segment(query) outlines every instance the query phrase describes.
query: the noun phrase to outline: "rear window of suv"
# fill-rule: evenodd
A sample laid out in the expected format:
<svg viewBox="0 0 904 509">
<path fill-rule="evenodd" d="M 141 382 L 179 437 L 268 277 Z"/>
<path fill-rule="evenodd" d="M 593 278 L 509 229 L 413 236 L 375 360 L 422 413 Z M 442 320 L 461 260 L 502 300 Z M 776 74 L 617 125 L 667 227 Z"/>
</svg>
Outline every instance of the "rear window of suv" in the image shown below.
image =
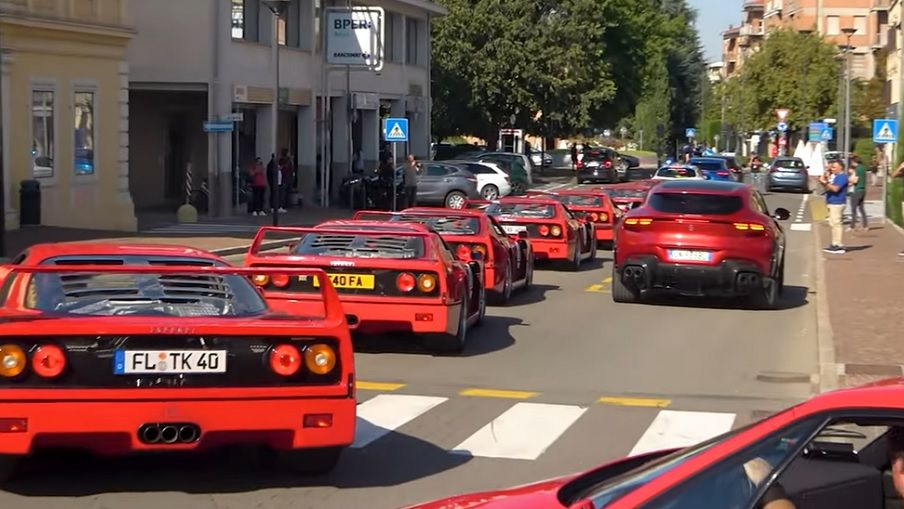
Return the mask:
<svg viewBox="0 0 904 509">
<path fill-rule="evenodd" d="M 722 215 L 732 214 L 742 210 L 743 202 L 740 196 L 710 194 L 676 193 L 660 192 L 651 194 L 647 204 L 659 212 L 679 214 Z"/>
</svg>

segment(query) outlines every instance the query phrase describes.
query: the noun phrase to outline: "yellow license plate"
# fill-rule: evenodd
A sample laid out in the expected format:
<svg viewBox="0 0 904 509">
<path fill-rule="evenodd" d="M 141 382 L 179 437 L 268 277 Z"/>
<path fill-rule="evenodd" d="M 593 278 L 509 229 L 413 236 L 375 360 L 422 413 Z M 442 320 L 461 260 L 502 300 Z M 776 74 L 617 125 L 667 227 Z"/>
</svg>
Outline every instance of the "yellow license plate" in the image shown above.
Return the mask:
<svg viewBox="0 0 904 509">
<path fill-rule="evenodd" d="M 375 286 L 375 276 L 371 274 L 327 274 L 331 281 L 334 287 L 345 289 L 363 289 L 372 290 Z M 319 287 L 319 280 L 314 277 L 313 282 L 314 287 Z"/>
</svg>

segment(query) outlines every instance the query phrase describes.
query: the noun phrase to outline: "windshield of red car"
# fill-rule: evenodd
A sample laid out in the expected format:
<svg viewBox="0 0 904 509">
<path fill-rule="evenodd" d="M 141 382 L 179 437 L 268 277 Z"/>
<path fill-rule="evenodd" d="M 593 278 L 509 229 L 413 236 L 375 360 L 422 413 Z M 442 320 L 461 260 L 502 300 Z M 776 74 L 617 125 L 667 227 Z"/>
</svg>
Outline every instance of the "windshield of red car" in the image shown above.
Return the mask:
<svg viewBox="0 0 904 509">
<path fill-rule="evenodd" d="M 359 231 L 355 231 L 347 234 L 328 233 L 308 234 L 304 235 L 292 252 L 299 255 L 356 258 L 402 259 L 413 259 L 425 257 L 424 239 L 420 237 L 401 235 L 371 234 Z"/>
<path fill-rule="evenodd" d="M 495 216 L 517 217 L 535 219 L 549 219 L 556 217 L 556 209 L 553 205 L 519 203 L 515 204 L 507 203 L 495 203 L 490 205 L 484 210 L 488 215 Z"/>
<path fill-rule="evenodd" d="M 480 230 L 480 220 L 474 217 L 436 216 L 410 215 L 401 215 L 393 219 L 399 222 L 413 222 L 423 224 L 440 234 L 453 235 L 476 235 Z"/>
<path fill-rule="evenodd" d="M 49 313 L 97 316 L 163 316 L 186 317 L 213 316 L 243 316 L 259 314 L 267 310 L 265 302 L 246 277 L 237 275 L 209 275 L 173 274 L 160 275 L 146 272 L 141 274 L 113 273 L 33 274 L 26 289 L 25 307 Z M 224 265 L 207 260 L 127 256 L 118 257 L 59 257 L 46 260 L 42 264 L 67 265 L 124 265 L 199 266 Z"/>
<path fill-rule="evenodd" d="M 604 191 L 613 199 L 624 198 L 634 199 L 639 198 L 641 199 L 645 197 L 647 193 L 646 191 L 638 190 L 616 189 L 612 189 Z"/>
<path fill-rule="evenodd" d="M 732 195 L 704 194 L 667 192 L 652 193 L 648 200 L 647 205 L 660 212 L 679 214 L 722 215 L 732 214 L 741 210 L 743 203 L 741 197 Z"/>
</svg>

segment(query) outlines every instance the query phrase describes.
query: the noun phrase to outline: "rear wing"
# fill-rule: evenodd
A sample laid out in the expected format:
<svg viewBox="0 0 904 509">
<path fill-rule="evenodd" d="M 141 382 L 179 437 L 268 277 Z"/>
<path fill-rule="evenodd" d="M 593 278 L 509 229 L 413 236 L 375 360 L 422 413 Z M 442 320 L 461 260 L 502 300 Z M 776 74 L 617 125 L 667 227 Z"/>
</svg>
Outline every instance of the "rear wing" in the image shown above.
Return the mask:
<svg viewBox="0 0 904 509">
<path fill-rule="evenodd" d="M 466 200 L 466 201 L 463 207 L 465 209 L 471 209 L 482 210 L 486 208 L 494 202 L 486 200 Z"/>
<path fill-rule="evenodd" d="M 260 267 L 182 266 L 139 266 L 119 265 L 115 266 L 105 265 L 7 265 L 2 267 L 9 271 L 10 276 L 15 273 L 26 274 L 95 275 L 115 274 L 205 276 L 243 276 L 249 278 L 264 275 L 268 276 L 281 275 L 293 277 L 299 276 L 317 277 L 324 304 L 324 319 L 331 326 L 341 325 L 346 322 L 338 294 L 324 271 L 317 268 Z M 6 300 L 5 294 L 1 299 Z"/>
<path fill-rule="evenodd" d="M 401 237 L 412 237 L 427 238 L 435 234 L 428 231 L 419 231 L 398 226 L 398 229 L 392 229 L 398 225 L 394 223 L 387 226 L 387 230 L 375 229 L 356 228 L 352 225 L 346 228 L 330 227 L 263 227 L 259 229 L 248 251 L 248 256 L 258 255 L 262 250 L 266 233 L 278 233 L 295 236 L 293 239 L 284 241 L 286 246 L 298 243 L 302 237 L 309 234 L 356 235 Z"/>
<path fill-rule="evenodd" d="M 388 220 L 395 217 L 398 217 L 402 214 L 398 212 L 376 211 L 371 211 L 366 210 L 355 212 L 352 219 L 355 220 Z"/>
</svg>

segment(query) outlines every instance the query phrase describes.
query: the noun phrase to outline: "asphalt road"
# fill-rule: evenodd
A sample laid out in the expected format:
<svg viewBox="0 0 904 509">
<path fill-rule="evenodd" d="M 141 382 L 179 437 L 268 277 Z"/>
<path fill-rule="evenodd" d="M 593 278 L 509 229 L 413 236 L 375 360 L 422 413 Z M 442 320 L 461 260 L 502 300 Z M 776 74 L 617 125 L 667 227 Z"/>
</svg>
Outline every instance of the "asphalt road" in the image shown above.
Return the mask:
<svg viewBox="0 0 904 509">
<path fill-rule="evenodd" d="M 654 304 L 630 305 L 614 304 L 609 293 L 610 253 L 601 251 L 597 260 L 578 273 L 545 268 L 535 275 L 536 288 L 517 297 L 511 306 L 490 308 L 485 325 L 473 330 L 467 352 L 461 357 L 433 357 L 403 338 L 360 345 L 357 362 L 359 380 L 359 436 L 331 477 L 307 479 L 257 472 L 250 453 L 238 451 L 201 456 L 111 459 L 45 457 L 31 462 L 32 471 L 0 494 L 0 506 L 20 509 L 143 508 L 393 508 L 457 493 L 510 486 L 580 470 L 634 452 L 691 444 L 743 425 L 811 395 L 811 375 L 817 372 L 816 317 L 811 293 L 813 240 L 805 198 L 795 194 L 767 195 L 769 206 L 790 209 L 786 277 L 787 291 L 780 311 L 753 311 L 727 307 L 718 302 L 676 298 Z M 570 185 L 552 179 L 546 188 Z"/>
</svg>

